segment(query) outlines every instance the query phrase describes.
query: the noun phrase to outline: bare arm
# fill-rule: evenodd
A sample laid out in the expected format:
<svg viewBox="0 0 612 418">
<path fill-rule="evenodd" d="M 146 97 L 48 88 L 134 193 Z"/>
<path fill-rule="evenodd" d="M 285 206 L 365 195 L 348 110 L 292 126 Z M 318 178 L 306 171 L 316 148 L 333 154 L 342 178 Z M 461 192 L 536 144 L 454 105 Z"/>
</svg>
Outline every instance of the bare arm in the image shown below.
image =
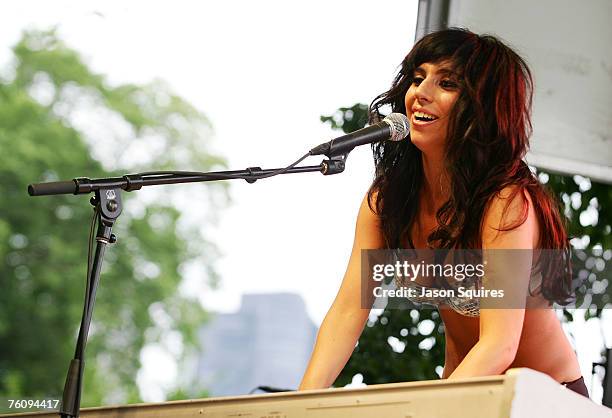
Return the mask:
<svg viewBox="0 0 612 418">
<path fill-rule="evenodd" d="M 537 220 L 530 197 L 526 194 L 527 212 L 524 223 L 512 230 L 501 232 L 497 230 L 504 225 L 513 224 L 523 216 L 524 203 L 521 193 L 511 201 L 506 209 L 506 205 L 511 189 L 507 188 L 502 191 L 499 196 L 495 198 L 485 214 L 482 233 L 484 257 L 494 260 L 493 275 L 500 287 L 505 289 L 506 294 L 505 299 L 510 306 L 504 306 L 493 309 L 480 309 L 480 331 L 479 340 L 448 379 L 501 374 L 508 368 L 515 358 L 521 335 L 526 310 L 518 305 L 526 299 L 531 267 L 531 251 L 536 245 L 539 237 Z M 528 251 L 514 254 L 503 250 L 516 250 L 516 249 Z"/>
<path fill-rule="evenodd" d="M 362 331 L 369 314 L 370 309 L 361 307 L 361 250 L 382 248 L 383 242 L 377 215 L 370 210 L 366 196 L 362 201 L 357 220 L 353 246 L 347 269 L 338 293 L 321 326 L 311 358 L 298 390 L 327 388 L 334 382 L 348 360 Z"/>
</svg>

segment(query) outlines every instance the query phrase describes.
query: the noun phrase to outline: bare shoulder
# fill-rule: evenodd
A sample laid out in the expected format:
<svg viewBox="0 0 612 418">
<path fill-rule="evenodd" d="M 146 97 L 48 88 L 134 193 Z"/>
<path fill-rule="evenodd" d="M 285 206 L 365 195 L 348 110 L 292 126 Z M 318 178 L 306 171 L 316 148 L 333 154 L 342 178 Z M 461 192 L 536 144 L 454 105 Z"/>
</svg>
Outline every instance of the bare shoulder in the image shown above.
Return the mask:
<svg viewBox="0 0 612 418">
<path fill-rule="evenodd" d="M 485 208 L 481 226 L 483 246 L 492 246 L 502 248 L 536 248 L 539 238 L 539 227 L 532 197 L 526 189 L 515 185 L 508 185 L 493 195 Z"/>
<path fill-rule="evenodd" d="M 376 205 L 377 193 L 375 190 L 371 195 L 367 194 L 364 197 L 361 203 L 356 223 L 355 238 L 355 245 L 356 245 L 362 248 L 383 248 L 383 240 L 381 228 L 380 219 L 376 211 Z"/>
<path fill-rule="evenodd" d="M 379 224 L 379 217 L 377 213 L 377 207 L 378 191 L 372 191 L 372 193 L 366 193 L 361 202 L 358 215 L 358 222 L 361 221 L 375 224 Z"/>
</svg>

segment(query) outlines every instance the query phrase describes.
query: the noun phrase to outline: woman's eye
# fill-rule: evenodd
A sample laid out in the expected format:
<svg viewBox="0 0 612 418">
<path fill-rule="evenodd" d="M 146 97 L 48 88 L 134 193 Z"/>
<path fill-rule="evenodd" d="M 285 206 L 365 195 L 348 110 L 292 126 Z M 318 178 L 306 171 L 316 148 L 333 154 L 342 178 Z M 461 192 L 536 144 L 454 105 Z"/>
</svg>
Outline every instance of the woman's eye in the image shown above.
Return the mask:
<svg viewBox="0 0 612 418">
<path fill-rule="evenodd" d="M 443 80 L 440 82 L 440 86 L 444 88 L 453 88 L 457 87 L 457 83 L 453 82 L 455 81 L 450 80 L 446 79 L 448 80 Z"/>
<path fill-rule="evenodd" d="M 419 86 L 422 83 L 423 79 L 422 77 L 413 77 L 413 83 L 415 86 Z"/>
</svg>

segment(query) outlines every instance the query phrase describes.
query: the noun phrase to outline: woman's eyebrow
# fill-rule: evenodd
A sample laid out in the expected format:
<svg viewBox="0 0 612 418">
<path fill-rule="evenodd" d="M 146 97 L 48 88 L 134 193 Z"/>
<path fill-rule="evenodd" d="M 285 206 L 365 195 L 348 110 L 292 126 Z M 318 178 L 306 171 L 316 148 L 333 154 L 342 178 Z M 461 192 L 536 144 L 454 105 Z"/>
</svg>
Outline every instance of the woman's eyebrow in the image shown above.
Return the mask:
<svg viewBox="0 0 612 418">
<path fill-rule="evenodd" d="M 452 69 L 448 68 L 440 68 L 439 70 L 438 68 L 437 74 L 444 75 L 452 76 L 456 76 L 456 74 Z"/>
<path fill-rule="evenodd" d="M 436 75 L 451 76 L 457 76 L 457 75 L 451 68 L 443 67 L 442 68 L 438 68 L 436 71 Z M 424 67 L 419 66 L 414 70 L 414 74 L 417 75 L 426 75 L 426 71 L 422 68 Z"/>
</svg>

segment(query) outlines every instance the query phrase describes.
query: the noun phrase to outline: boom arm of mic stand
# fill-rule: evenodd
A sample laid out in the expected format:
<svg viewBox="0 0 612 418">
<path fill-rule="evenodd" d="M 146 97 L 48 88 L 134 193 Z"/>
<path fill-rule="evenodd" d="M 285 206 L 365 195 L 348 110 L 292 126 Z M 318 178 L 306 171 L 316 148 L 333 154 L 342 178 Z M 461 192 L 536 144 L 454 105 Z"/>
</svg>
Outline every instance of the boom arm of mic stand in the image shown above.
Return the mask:
<svg viewBox="0 0 612 418">
<path fill-rule="evenodd" d="M 125 175 L 121 177 L 93 179 L 81 177 L 66 181 L 29 184 L 28 189 L 29 196 L 37 196 L 67 194 L 88 194 L 97 190 L 120 189 L 127 191 L 139 190 L 144 186 L 228 180 L 242 179 L 251 183 L 279 172 L 278 174 L 292 174 L 318 171 L 325 175 L 337 174 L 345 170 L 346 153 L 329 159 L 316 166 L 302 166 L 285 169 L 263 169 L 259 167 L 252 167 L 242 170 L 211 172 L 202 173 L 198 172 L 156 172 Z"/>
</svg>

